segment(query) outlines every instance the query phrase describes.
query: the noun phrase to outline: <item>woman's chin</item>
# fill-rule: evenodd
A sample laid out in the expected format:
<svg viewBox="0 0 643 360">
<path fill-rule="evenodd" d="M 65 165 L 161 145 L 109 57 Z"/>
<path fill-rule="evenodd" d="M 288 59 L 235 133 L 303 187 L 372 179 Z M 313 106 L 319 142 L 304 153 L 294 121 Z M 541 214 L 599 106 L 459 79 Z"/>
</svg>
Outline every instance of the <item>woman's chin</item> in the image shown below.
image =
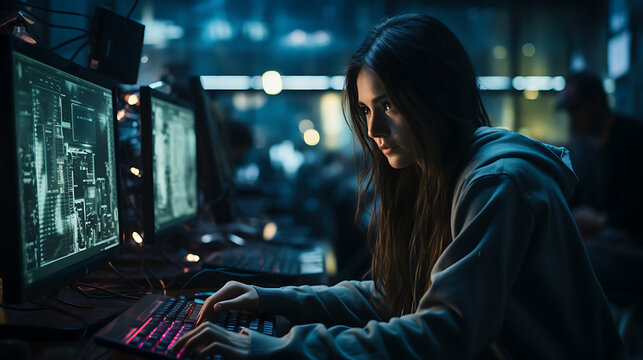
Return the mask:
<svg viewBox="0 0 643 360">
<path fill-rule="evenodd" d="M 400 159 L 399 157 L 393 156 L 388 156 L 387 158 L 390 166 L 395 169 L 401 169 L 406 168 L 414 164 L 416 164 L 416 162 L 412 161 L 404 161 L 404 159 Z"/>
</svg>

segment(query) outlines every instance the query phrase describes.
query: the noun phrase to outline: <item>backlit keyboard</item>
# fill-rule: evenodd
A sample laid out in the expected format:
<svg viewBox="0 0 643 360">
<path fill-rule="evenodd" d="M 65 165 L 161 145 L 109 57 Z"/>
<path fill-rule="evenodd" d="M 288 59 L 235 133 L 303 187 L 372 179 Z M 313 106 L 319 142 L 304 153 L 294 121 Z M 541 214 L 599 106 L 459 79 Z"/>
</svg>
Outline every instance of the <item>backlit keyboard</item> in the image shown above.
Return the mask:
<svg viewBox="0 0 643 360">
<path fill-rule="evenodd" d="M 97 334 L 96 341 L 109 346 L 114 346 L 125 351 L 131 351 L 148 357 L 182 359 L 182 352 L 175 354 L 168 351 L 183 334 L 194 328 L 194 323 L 202 305 L 190 300 L 179 298 L 174 298 L 157 295 L 147 295 L 125 313 L 121 315 Z M 247 314 L 231 311 L 218 314 L 214 320 L 215 323 L 231 331 L 238 332 L 244 327 L 270 335 L 274 335 L 274 318 Z"/>
<path fill-rule="evenodd" d="M 249 272 L 266 273 L 277 275 L 284 275 L 295 276 L 324 273 L 325 269 L 324 264 L 324 251 L 320 248 L 301 249 L 285 246 L 281 246 L 259 243 L 251 243 L 244 246 L 229 248 L 214 252 L 205 258 L 204 267 L 222 267 Z"/>
</svg>

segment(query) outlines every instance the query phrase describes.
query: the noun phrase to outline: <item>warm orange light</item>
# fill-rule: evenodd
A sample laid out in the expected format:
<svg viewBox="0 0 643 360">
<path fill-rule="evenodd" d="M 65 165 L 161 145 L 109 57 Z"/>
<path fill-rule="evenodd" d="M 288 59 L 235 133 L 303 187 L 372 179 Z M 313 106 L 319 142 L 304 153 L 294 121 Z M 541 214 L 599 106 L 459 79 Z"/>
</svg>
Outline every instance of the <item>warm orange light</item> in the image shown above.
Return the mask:
<svg viewBox="0 0 643 360">
<path fill-rule="evenodd" d="M 19 13 L 20 17 L 22 17 L 25 21 L 31 25 L 35 24 L 35 21 L 31 19 L 27 16 L 21 11 L 17 12 Z"/>
<path fill-rule="evenodd" d="M 537 90 L 524 90 L 524 97 L 529 100 L 534 100 L 538 98 L 539 96 L 539 91 Z"/>
<path fill-rule="evenodd" d="M 139 103 L 139 99 L 137 95 L 135 94 L 129 94 L 131 95 L 126 95 L 126 100 L 129 105 L 134 106 L 132 105 L 136 105 Z"/>
<path fill-rule="evenodd" d="M 263 236 L 264 240 L 268 241 L 273 239 L 274 238 L 276 234 L 278 229 L 276 223 L 272 222 L 267 222 L 263 229 Z"/>
<path fill-rule="evenodd" d="M 325 253 L 325 261 L 326 271 L 328 275 L 333 276 L 337 274 L 337 260 L 335 255 L 333 251 L 329 250 L 328 249 Z"/>
<path fill-rule="evenodd" d="M 198 255 L 189 253 L 191 254 L 187 254 L 186 259 L 189 262 L 197 262 L 201 259 L 200 258 Z"/>
<path fill-rule="evenodd" d="M 35 39 L 28 35 L 23 33 L 23 34 L 20 35 L 20 38 L 24 41 L 31 44 L 35 44 L 38 42 Z"/>
<path fill-rule="evenodd" d="M 135 167 L 131 167 L 130 170 L 130 171 L 133 175 L 138 176 L 140 177 L 140 173 L 141 174 L 139 169 Z"/>
<path fill-rule="evenodd" d="M 126 113 L 125 109 L 122 109 L 117 112 L 117 119 L 118 121 L 122 121 L 125 117 Z"/>
<path fill-rule="evenodd" d="M 305 131 L 303 135 L 304 141 L 307 145 L 311 146 L 315 146 L 319 144 L 320 140 L 320 135 L 318 131 L 314 129 L 309 129 Z"/>
<path fill-rule="evenodd" d="M 142 244 L 143 240 L 143 238 L 141 236 L 138 232 L 133 232 L 132 235 L 133 240 L 138 244 Z"/>
</svg>

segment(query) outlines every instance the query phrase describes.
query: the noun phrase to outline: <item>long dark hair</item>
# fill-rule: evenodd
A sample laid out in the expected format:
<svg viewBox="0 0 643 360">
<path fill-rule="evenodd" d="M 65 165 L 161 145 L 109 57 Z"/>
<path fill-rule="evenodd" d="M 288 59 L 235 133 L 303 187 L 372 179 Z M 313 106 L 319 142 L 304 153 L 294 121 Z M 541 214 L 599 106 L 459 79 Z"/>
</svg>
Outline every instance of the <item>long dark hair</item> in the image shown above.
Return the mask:
<svg viewBox="0 0 643 360">
<path fill-rule="evenodd" d="M 435 18 L 424 15 L 408 14 L 390 18 L 372 29 L 359 49 L 353 54 L 347 67 L 344 97 L 344 112 L 348 123 L 370 161 L 365 161 L 360 176 L 360 191 L 358 195 L 358 213 L 366 202 L 368 188 L 372 185 L 374 191 L 373 212 L 370 229 L 376 230 L 371 244 L 372 256 L 371 272 L 376 285 L 374 290 L 383 294 L 391 315 L 399 315 L 416 310 L 420 297 L 430 288 L 430 270 L 452 238 L 450 227 L 451 204 L 455 183 L 470 136 L 477 127 L 490 123 L 480 98 L 476 75 L 471 61 L 459 41 L 449 29 Z M 357 77 L 361 69 L 370 68 L 376 75 L 393 105 L 409 124 L 415 136 L 414 148 L 419 149 L 418 164 L 398 170 L 392 168 L 373 140 L 369 137 L 366 120 L 358 105 Z"/>
</svg>

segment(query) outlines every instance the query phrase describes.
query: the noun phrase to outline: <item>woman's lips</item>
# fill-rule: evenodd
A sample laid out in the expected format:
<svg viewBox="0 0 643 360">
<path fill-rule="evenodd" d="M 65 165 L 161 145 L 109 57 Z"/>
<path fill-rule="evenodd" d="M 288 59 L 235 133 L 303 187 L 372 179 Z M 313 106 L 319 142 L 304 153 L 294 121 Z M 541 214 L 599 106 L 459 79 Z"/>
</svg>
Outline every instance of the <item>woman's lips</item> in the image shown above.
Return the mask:
<svg viewBox="0 0 643 360">
<path fill-rule="evenodd" d="M 385 146 L 380 146 L 380 150 L 381 150 L 383 154 L 386 154 L 392 151 L 397 148 L 397 146 L 389 145 L 383 145 Z"/>
</svg>

